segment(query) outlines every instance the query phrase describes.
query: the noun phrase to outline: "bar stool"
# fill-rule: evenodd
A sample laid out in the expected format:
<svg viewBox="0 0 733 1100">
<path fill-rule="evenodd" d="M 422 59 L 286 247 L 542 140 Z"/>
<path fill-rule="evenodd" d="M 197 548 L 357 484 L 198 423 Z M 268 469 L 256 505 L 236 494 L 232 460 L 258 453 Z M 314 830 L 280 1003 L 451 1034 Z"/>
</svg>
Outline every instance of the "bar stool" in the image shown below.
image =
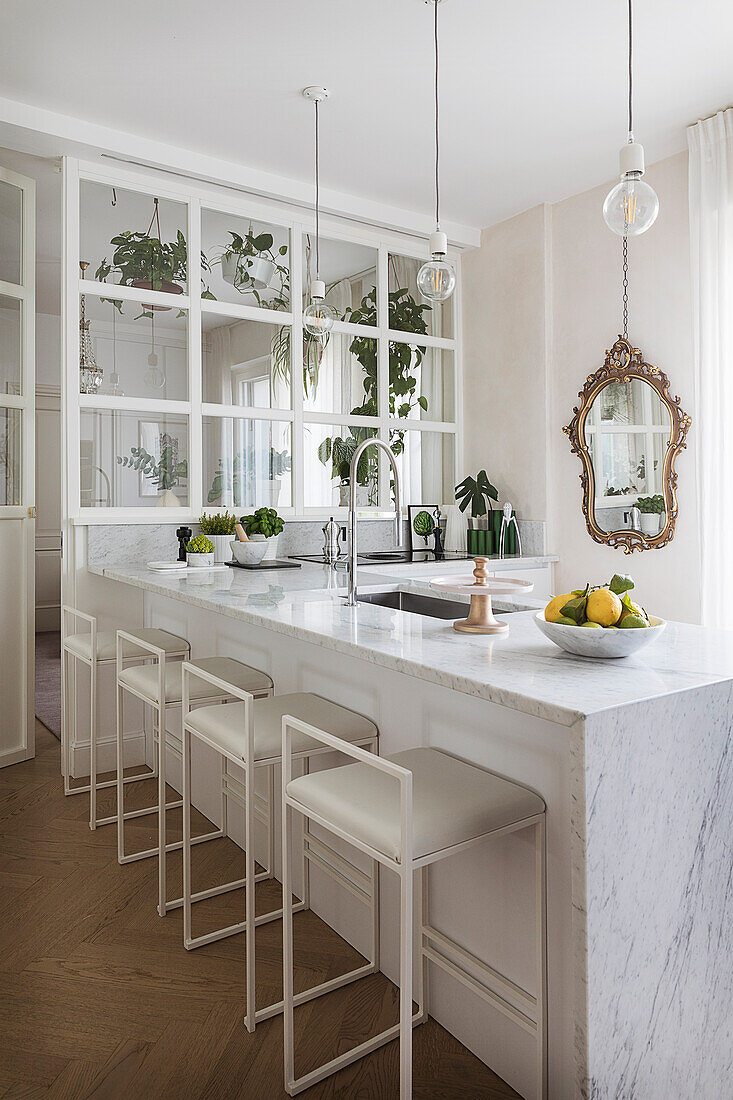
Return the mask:
<svg viewBox="0 0 733 1100">
<path fill-rule="evenodd" d="M 116 786 L 116 779 L 97 783 L 97 733 L 98 667 L 115 665 L 116 643 L 114 631 L 98 631 L 96 618 L 64 604 L 61 610 L 62 641 L 61 654 L 62 735 L 62 767 L 65 796 L 90 793 L 90 830 L 117 821 L 116 814 L 102 819 L 97 818 L 97 791 Z M 70 781 L 70 752 L 71 740 L 69 728 L 68 685 L 69 658 L 80 661 L 90 669 L 90 782 L 72 788 Z M 187 640 L 160 629 L 148 628 L 138 631 L 138 637 L 164 650 L 169 659 L 190 657 L 190 646 Z M 149 656 L 141 647 L 126 642 L 123 648 L 123 660 L 148 660 Z M 88 623 L 89 631 L 68 634 L 66 616 Z M 140 775 L 123 778 L 123 784 L 140 781 Z M 155 778 L 158 772 L 154 769 L 147 778 Z"/>
<path fill-rule="evenodd" d="M 283 1011 L 283 1000 L 255 1010 L 255 927 L 281 918 L 284 909 L 290 915 L 309 907 L 309 875 L 311 861 L 371 907 L 371 961 L 345 974 L 298 994 L 293 1000 L 298 1005 L 379 970 L 379 920 L 378 867 L 374 859 L 368 876 L 324 842 L 310 834 L 304 822 L 302 854 L 303 900 L 292 904 L 292 894 L 284 893 L 282 907 L 255 917 L 255 883 L 272 875 L 272 831 L 269 835 L 269 870 L 255 875 L 254 821 L 257 814 L 254 784 L 256 769 L 269 768 L 270 799 L 272 803 L 274 768 L 281 763 L 283 715 L 300 715 L 304 725 L 310 721 L 340 734 L 334 741 L 378 749 L 378 729 L 370 719 L 312 693 L 292 693 L 261 699 L 187 661 L 183 663 L 183 850 L 184 946 L 189 950 L 244 931 L 246 959 L 246 1003 L 245 1024 L 251 1033 L 258 1023 Z M 191 796 L 191 741 L 192 736 L 218 753 L 223 763 L 222 782 L 224 792 L 245 810 L 245 878 L 214 889 L 218 893 L 245 886 L 245 920 L 195 938 L 191 937 L 192 903 L 212 894 L 212 890 L 192 895 L 190 818 Z M 189 710 L 196 679 L 239 698 L 240 702 Z M 311 757 L 332 751 L 307 737 L 296 738 L 292 756 L 307 768 Z M 244 769 L 244 785 L 227 772 L 228 761 Z"/>
<path fill-rule="evenodd" d="M 167 843 L 166 834 L 167 810 L 182 806 L 182 800 L 166 802 L 166 748 L 181 760 L 181 742 L 166 728 L 167 711 L 182 705 L 182 663 L 167 663 L 165 650 L 137 635 L 118 630 L 116 643 L 117 699 L 117 788 L 118 863 L 123 864 L 154 856 L 158 856 L 158 913 L 164 917 L 169 910 L 183 906 L 183 897 L 167 900 L 166 873 L 166 856 L 168 852 L 182 849 L 182 841 Z M 123 692 L 130 693 L 152 708 L 154 713 L 153 738 L 157 751 L 158 805 L 135 811 L 124 812 L 124 790 L 122 781 L 123 735 Z M 226 690 L 208 684 L 193 693 L 193 701 L 198 705 L 213 703 L 221 704 L 231 697 L 230 686 L 247 691 L 257 698 L 269 697 L 273 691 L 273 683 L 269 675 L 228 657 L 207 657 L 190 662 L 192 666 L 219 678 Z M 158 813 L 158 844 L 154 847 L 132 853 L 125 852 L 124 824 L 129 818 L 145 816 L 152 813 Z M 126 643 L 139 646 L 154 663 L 141 666 L 123 668 L 123 648 Z M 194 838 L 193 843 L 201 843 L 226 836 L 226 799 L 222 793 L 222 823 L 220 828 Z M 269 827 L 271 833 L 273 808 L 271 804 Z"/>
<path fill-rule="evenodd" d="M 418 748 L 383 758 L 370 754 L 289 714 L 283 718 L 282 825 L 284 898 L 289 896 L 291 877 L 289 827 L 293 809 L 397 873 L 400 880 L 400 1022 L 302 1077 L 295 1079 L 293 1024 L 293 962 L 292 917 L 286 905 L 283 924 L 285 1090 L 292 1097 L 399 1036 L 400 1043 L 400 1098 L 408 1100 L 412 1087 L 412 1026 L 427 1019 L 427 963 L 433 962 L 531 1033 L 536 1039 L 538 1095 L 543 1100 L 547 1096 L 546 987 L 546 872 L 545 805 L 541 797 L 527 788 L 434 748 Z M 535 828 L 536 884 L 537 994 L 532 996 L 429 924 L 426 867 L 481 841 L 527 827 Z M 292 779 L 293 749 L 304 735 L 356 759 L 357 763 Z M 413 1016 L 413 871 L 418 871 L 416 897 L 420 923 L 417 986 L 418 1012 Z M 519 1009 L 504 994 L 509 992 L 533 1015 Z"/>
</svg>

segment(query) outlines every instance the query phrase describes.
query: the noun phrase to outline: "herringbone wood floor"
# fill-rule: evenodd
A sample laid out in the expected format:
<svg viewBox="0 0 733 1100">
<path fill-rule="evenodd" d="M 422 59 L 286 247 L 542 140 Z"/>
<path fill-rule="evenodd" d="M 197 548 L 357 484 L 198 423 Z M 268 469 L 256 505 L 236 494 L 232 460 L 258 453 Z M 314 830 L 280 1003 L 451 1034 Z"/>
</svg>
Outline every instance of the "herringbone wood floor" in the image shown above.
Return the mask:
<svg viewBox="0 0 733 1100">
<path fill-rule="evenodd" d="M 0 771 L 0 1092 L 1 1100 L 78 1099 L 111 1100 L 282 1098 L 282 1020 L 265 1021 L 251 1036 L 243 1026 L 243 938 L 239 936 L 190 952 L 183 950 L 181 910 L 159 919 L 155 910 L 156 868 L 154 859 L 118 866 L 114 826 L 89 831 L 87 797 L 64 798 L 59 773 L 59 743 L 38 723 L 36 760 Z M 296 1069 L 302 1073 L 397 1020 L 397 990 L 380 974 L 303 1007 L 296 1014 Z M 414 1034 L 415 1097 L 507 1100 L 517 1094 L 432 1020 Z M 296 957 L 304 961 L 295 978 L 301 989 L 357 965 L 359 956 L 312 913 L 296 916 Z M 372 1100 L 397 1096 L 397 1043 L 393 1043 L 306 1093 L 308 1097 L 355 1097 Z M 281 993 L 281 924 L 276 922 L 257 929 L 258 1003 L 267 1004 Z M 222 839 L 195 848 L 194 875 L 197 889 L 242 874 L 241 851 Z M 195 906 L 196 932 L 241 919 L 242 892 Z M 129 849 L 153 840 L 153 818 L 130 830 Z M 265 882 L 258 887 L 257 910 L 273 908 L 277 885 Z M 129 808 L 152 798 L 148 783 L 148 792 L 130 796 Z M 177 867 L 169 885 L 175 890 Z"/>
</svg>

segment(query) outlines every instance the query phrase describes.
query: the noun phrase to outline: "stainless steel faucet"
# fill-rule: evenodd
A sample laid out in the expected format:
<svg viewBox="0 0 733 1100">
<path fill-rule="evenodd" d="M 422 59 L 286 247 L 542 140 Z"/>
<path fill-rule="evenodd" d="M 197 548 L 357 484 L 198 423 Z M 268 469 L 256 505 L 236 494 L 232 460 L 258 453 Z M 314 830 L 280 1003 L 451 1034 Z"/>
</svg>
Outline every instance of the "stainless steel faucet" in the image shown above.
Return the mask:
<svg viewBox="0 0 733 1100">
<path fill-rule="evenodd" d="M 401 519 L 399 474 L 393 453 L 385 442 L 376 438 L 370 438 L 361 442 L 353 454 L 350 466 L 349 523 L 348 590 L 347 602 L 349 606 L 356 606 L 357 600 L 357 539 L 356 496 L 357 470 L 360 457 L 369 446 L 375 446 L 382 449 L 387 455 L 391 464 L 394 476 L 395 516 L 395 540 L 397 548 L 401 548 Z"/>
</svg>

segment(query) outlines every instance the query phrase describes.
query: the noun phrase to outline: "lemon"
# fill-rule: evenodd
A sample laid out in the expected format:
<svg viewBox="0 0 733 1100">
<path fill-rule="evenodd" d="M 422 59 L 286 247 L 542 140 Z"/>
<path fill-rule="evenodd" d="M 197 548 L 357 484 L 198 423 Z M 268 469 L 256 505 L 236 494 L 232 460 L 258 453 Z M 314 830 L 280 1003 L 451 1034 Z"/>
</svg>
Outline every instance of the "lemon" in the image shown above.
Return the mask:
<svg viewBox="0 0 733 1100">
<path fill-rule="evenodd" d="M 623 611 L 622 603 L 618 596 L 607 588 L 600 588 L 591 592 L 587 599 L 586 615 L 587 619 L 604 627 L 610 627 L 618 621 Z"/>
<path fill-rule="evenodd" d="M 597 628 L 601 628 L 601 624 L 594 621 L 588 620 L 579 625 L 583 627 Z"/>
<path fill-rule="evenodd" d="M 639 628 L 647 628 L 650 624 L 640 615 L 630 613 L 626 613 L 619 624 L 620 629 Z"/>
<path fill-rule="evenodd" d="M 546 607 L 545 612 L 545 620 L 549 622 L 556 622 L 560 619 L 562 609 L 573 597 L 569 593 L 555 596 Z"/>
</svg>

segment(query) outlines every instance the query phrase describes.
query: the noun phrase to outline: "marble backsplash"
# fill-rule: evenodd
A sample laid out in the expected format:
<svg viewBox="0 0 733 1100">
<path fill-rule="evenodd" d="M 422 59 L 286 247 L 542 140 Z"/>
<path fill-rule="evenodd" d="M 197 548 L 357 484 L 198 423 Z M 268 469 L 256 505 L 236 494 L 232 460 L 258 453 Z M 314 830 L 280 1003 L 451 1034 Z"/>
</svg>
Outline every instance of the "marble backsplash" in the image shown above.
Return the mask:
<svg viewBox="0 0 733 1100">
<path fill-rule="evenodd" d="M 179 524 L 132 524 L 90 525 L 87 530 L 87 561 L 90 566 L 99 567 L 116 564 L 157 560 L 172 560 L 178 557 L 178 543 L 175 532 Z M 323 546 L 323 521 L 286 521 L 277 551 L 279 558 L 294 554 L 319 554 Z M 359 549 L 369 551 L 388 549 L 394 545 L 393 523 L 389 520 L 365 520 L 359 522 Z M 519 520 L 523 556 L 543 555 L 547 552 L 544 522 Z M 403 524 L 403 543 L 407 537 L 407 523 Z M 194 535 L 198 530 L 197 525 L 191 524 Z"/>
</svg>

